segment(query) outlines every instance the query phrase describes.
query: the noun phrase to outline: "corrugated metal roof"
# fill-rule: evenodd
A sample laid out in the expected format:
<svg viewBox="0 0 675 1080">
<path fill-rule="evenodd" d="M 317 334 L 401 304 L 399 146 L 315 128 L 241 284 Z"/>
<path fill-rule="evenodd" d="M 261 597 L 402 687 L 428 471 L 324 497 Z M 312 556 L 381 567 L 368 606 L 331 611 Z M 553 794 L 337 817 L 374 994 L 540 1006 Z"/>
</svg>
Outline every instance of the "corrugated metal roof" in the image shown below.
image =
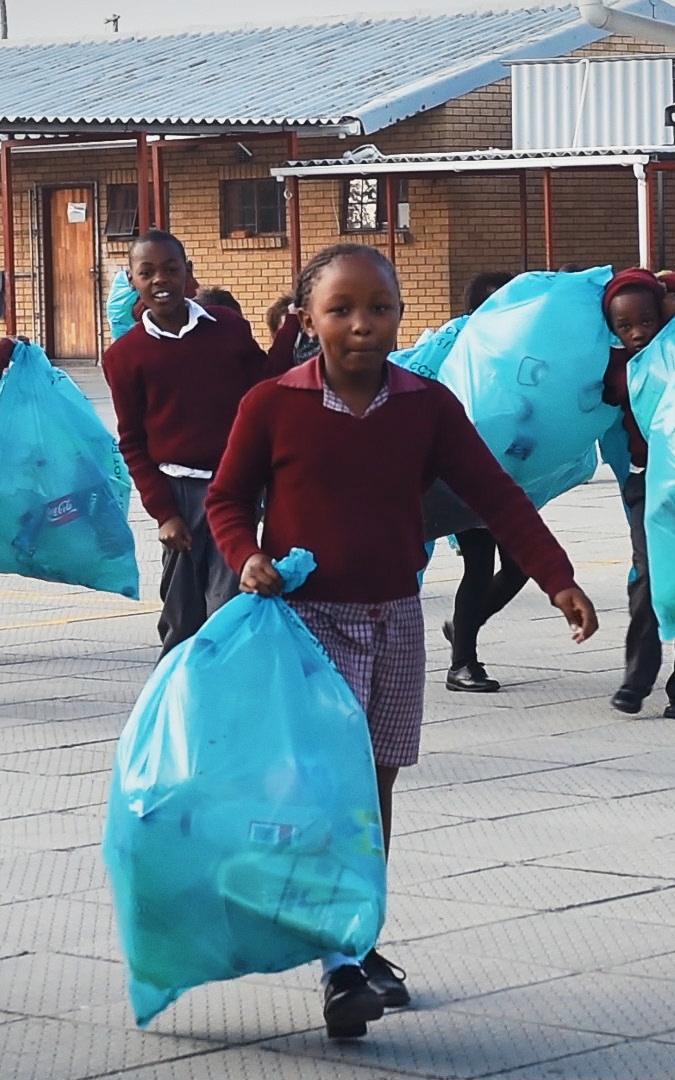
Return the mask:
<svg viewBox="0 0 675 1080">
<path fill-rule="evenodd" d="M 581 22 L 576 6 L 523 11 L 360 20 L 155 37 L 116 37 L 96 42 L 14 45 L 4 42 L 0 48 L 0 118 L 4 131 L 86 126 L 110 129 L 162 126 L 164 130 L 248 125 L 265 126 L 337 125 L 367 134 L 505 76 L 504 60 L 562 54 L 606 36 Z M 629 6 L 636 11 L 647 5 L 641 2 Z"/>
</svg>

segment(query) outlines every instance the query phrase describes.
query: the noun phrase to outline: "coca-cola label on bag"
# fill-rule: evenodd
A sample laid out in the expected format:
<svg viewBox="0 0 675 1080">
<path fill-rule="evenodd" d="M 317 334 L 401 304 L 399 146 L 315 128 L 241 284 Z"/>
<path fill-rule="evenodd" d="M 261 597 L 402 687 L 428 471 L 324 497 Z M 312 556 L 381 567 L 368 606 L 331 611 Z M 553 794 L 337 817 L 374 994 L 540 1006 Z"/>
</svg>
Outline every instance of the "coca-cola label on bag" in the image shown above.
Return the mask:
<svg viewBox="0 0 675 1080">
<path fill-rule="evenodd" d="M 77 519 L 80 515 L 80 511 L 77 505 L 74 494 L 71 493 L 53 501 L 47 504 L 47 521 L 51 524 L 58 525 L 62 525 Z"/>
</svg>

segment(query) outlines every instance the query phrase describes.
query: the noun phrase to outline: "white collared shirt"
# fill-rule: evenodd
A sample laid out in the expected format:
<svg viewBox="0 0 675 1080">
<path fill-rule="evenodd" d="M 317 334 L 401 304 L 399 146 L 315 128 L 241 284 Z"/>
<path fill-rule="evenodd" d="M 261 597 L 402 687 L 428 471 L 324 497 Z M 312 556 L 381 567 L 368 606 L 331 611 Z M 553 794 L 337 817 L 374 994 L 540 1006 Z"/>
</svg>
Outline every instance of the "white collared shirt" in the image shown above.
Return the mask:
<svg viewBox="0 0 675 1080">
<path fill-rule="evenodd" d="M 190 298 L 185 298 L 188 315 L 188 322 L 182 326 L 177 334 L 164 330 L 157 326 L 151 318 L 149 310 L 144 310 L 141 317 L 145 331 L 151 336 L 158 339 L 164 337 L 175 340 L 181 339 L 196 327 L 201 317 L 213 322 L 218 321 L 200 305 Z M 176 478 L 187 478 L 207 480 L 212 478 L 212 472 L 208 470 L 199 470 L 173 463 L 160 463 L 159 470 L 168 476 Z"/>
<path fill-rule="evenodd" d="M 216 321 L 216 319 L 194 300 L 189 298 L 185 298 L 188 315 L 188 321 L 176 334 L 162 329 L 155 324 L 148 309 L 144 310 L 141 317 L 144 328 L 149 335 L 156 338 L 164 337 L 176 340 L 183 338 L 196 327 L 200 318 L 205 318 L 210 321 Z"/>
</svg>

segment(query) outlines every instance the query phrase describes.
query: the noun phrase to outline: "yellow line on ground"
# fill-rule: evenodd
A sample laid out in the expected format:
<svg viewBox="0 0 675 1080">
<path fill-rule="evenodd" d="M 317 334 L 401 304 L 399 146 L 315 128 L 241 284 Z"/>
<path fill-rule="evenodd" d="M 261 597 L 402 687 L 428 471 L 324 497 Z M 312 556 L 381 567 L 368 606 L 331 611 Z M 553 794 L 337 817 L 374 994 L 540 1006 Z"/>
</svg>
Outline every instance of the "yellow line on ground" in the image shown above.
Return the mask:
<svg viewBox="0 0 675 1080">
<path fill-rule="evenodd" d="M 114 613 L 99 615 L 92 614 L 62 618 L 0 625 L 0 632 L 9 630 L 28 629 L 50 626 L 55 626 L 88 621 L 99 621 L 118 618 L 124 618 L 144 614 L 157 613 L 162 609 L 157 606 L 150 606 L 140 609 L 136 608 L 131 611 L 121 611 Z"/>
</svg>

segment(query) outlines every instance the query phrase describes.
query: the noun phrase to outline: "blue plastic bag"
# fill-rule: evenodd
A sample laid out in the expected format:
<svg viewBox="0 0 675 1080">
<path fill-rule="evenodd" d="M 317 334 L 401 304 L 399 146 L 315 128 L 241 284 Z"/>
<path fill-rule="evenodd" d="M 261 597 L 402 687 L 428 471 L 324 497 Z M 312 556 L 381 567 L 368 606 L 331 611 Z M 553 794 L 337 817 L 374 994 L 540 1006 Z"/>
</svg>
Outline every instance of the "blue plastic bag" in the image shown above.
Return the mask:
<svg viewBox="0 0 675 1080">
<path fill-rule="evenodd" d="M 278 972 L 336 951 L 359 957 L 373 946 L 383 922 L 385 909 L 385 868 L 376 781 L 366 717 L 348 685 L 294 611 L 281 599 L 242 594 L 214 613 L 194 637 L 173 649 L 160 663 L 143 690 L 120 739 L 113 776 L 104 846 L 122 943 L 130 973 L 130 993 L 137 1022 L 143 1026 L 185 990 L 211 980 L 226 980 L 251 972 Z M 310 553 L 295 549 L 277 565 L 287 592 L 299 587 L 316 564 Z"/>
<path fill-rule="evenodd" d="M 138 598 L 138 576 L 133 537 L 126 519 L 131 483 L 117 443 L 98 418 L 90 403 L 66 374 L 52 366 L 40 347 L 19 342 L 13 350 L 12 363 L 0 380 L 0 505 L 0 573 L 16 573 L 24 576 L 79 585 Z"/>
<path fill-rule="evenodd" d="M 136 321 L 133 315 L 133 309 L 139 298 L 139 293 L 130 285 L 125 270 L 119 270 L 114 276 L 106 303 L 106 315 L 108 320 L 113 341 L 117 340 L 136 325 Z"/>
<path fill-rule="evenodd" d="M 402 367 L 428 378 L 437 379 L 440 367 L 448 357 L 456 342 L 460 332 L 469 319 L 469 315 L 463 315 L 450 320 L 435 331 L 425 330 L 414 346 L 408 349 L 392 352 L 388 359 Z"/>
<path fill-rule="evenodd" d="M 437 377 L 459 397 L 488 447 L 538 507 L 592 476 L 597 463 L 596 442 L 615 420 L 617 409 L 602 403 L 603 377 L 609 358 L 610 333 L 601 310 L 602 291 L 612 274 L 611 267 L 601 267 L 572 274 L 537 272 L 520 275 L 501 288 L 470 316 Z"/>
<path fill-rule="evenodd" d="M 645 523 L 650 574 L 652 602 L 664 642 L 675 639 L 675 320 L 671 320 L 653 341 L 628 363 L 628 383 L 631 407 L 641 431 L 648 444 L 648 461 L 646 475 Z"/>
</svg>

